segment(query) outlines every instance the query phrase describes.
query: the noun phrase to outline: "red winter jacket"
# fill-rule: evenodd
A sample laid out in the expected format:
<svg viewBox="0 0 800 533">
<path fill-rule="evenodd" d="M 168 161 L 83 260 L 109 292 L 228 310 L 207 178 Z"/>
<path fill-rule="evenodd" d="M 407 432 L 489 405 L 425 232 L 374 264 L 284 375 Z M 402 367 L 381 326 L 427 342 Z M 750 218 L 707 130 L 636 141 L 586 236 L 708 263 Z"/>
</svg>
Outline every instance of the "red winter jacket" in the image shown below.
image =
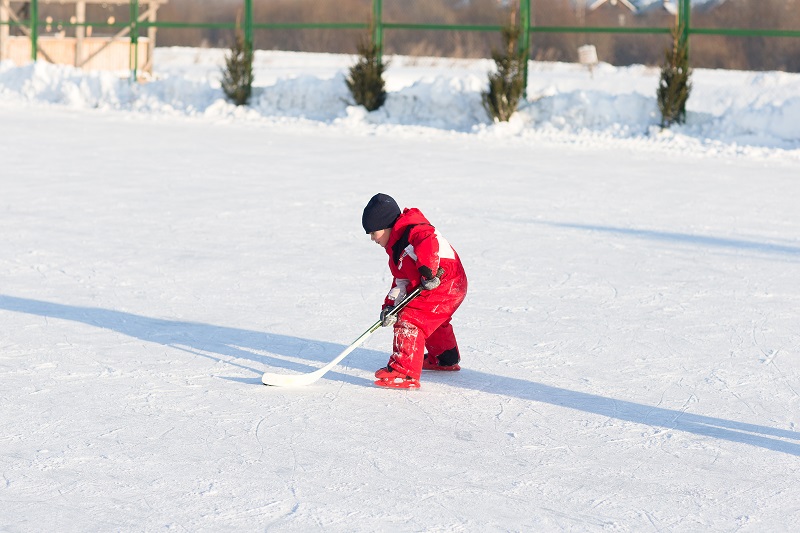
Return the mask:
<svg viewBox="0 0 800 533">
<path fill-rule="evenodd" d="M 385 306 L 397 303 L 408 293 L 421 283 L 422 272 L 435 274 L 440 267 L 444 269 L 440 286 L 433 290 L 423 291 L 408 307 L 409 312 L 413 308 L 437 315 L 451 315 L 463 300 L 466 293 L 467 283 L 465 272 L 458 255 L 446 239 L 444 239 L 417 208 L 406 208 L 394 224 L 386 249 L 389 259 L 390 270 L 394 278 L 392 288 L 385 301 Z"/>
</svg>

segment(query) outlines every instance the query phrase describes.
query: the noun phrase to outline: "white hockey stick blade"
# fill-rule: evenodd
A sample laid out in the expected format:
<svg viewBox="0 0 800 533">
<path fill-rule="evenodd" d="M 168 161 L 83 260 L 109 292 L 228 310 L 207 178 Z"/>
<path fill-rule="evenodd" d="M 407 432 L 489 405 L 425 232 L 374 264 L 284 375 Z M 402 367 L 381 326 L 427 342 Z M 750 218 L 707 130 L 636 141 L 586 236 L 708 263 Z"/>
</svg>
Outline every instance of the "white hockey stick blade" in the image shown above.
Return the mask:
<svg viewBox="0 0 800 533">
<path fill-rule="evenodd" d="M 380 321 L 378 321 L 332 361 L 323 367 L 315 371 L 304 374 L 292 374 L 288 375 L 284 374 L 266 373 L 262 376 L 262 383 L 266 385 L 282 387 L 292 387 L 309 385 L 315 382 L 335 366 L 348 355 L 365 341 L 370 335 L 380 327 Z"/>
</svg>

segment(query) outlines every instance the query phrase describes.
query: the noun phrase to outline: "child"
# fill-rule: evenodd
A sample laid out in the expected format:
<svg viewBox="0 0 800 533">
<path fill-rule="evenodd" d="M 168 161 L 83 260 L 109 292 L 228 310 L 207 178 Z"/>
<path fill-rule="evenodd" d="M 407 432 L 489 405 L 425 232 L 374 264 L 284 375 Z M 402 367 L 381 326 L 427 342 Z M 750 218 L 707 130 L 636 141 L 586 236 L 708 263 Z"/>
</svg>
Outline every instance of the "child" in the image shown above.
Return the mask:
<svg viewBox="0 0 800 533">
<path fill-rule="evenodd" d="M 393 352 L 386 367 L 375 372 L 377 386 L 399 388 L 418 388 L 422 369 L 459 371 L 460 356 L 455 336 L 450 322 L 453 314 L 465 298 L 467 290 L 467 279 L 459 257 L 453 248 L 416 208 L 406 208 L 402 212 L 394 199 L 387 195 L 380 193 L 372 197 L 362 213 L 362 225 L 373 241 L 383 247 L 389 256 L 389 267 L 394 278 L 391 289 L 387 295 L 380 315 L 383 327 L 394 326 Z M 397 317 L 386 314 L 418 285 L 422 285 L 422 292 L 404 308 Z"/>
</svg>

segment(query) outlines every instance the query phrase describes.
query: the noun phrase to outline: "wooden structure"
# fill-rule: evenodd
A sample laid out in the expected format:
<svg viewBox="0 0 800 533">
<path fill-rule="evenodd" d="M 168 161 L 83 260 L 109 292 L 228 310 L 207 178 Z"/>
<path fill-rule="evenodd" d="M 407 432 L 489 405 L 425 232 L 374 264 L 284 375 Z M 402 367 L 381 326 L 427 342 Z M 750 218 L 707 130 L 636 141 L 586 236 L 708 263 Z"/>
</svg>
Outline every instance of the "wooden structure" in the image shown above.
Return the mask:
<svg viewBox="0 0 800 533">
<path fill-rule="evenodd" d="M 111 36 L 91 36 L 92 23 L 86 24 L 86 4 L 119 5 L 129 5 L 131 0 L 39 0 L 38 4 L 75 4 L 75 13 L 69 23 L 74 26 L 74 36 L 66 36 L 63 30 L 53 35 L 37 35 L 37 59 L 59 64 L 68 64 L 76 67 L 97 70 L 127 70 L 134 67 L 138 70 L 151 71 L 156 40 L 156 27 L 148 26 L 147 37 L 137 37 L 135 49 L 130 36 L 131 26 L 126 26 Z M 20 0 L 0 0 L 0 60 L 11 60 L 20 66 L 32 60 L 32 31 L 26 20 L 16 14 L 30 2 Z M 155 22 L 158 8 L 169 0 L 139 0 L 141 11 L 137 22 Z M 19 36 L 10 35 L 10 21 L 25 35 Z M 49 21 L 38 20 L 39 26 L 49 25 Z"/>
<path fill-rule="evenodd" d="M 613 6 L 615 6 L 619 3 L 623 4 L 626 7 L 633 12 L 637 12 L 637 8 L 628 0 L 596 0 L 593 4 L 589 6 L 589 10 L 592 11 L 596 9 L 605 3 L 609 3 Z"/>
</svg>

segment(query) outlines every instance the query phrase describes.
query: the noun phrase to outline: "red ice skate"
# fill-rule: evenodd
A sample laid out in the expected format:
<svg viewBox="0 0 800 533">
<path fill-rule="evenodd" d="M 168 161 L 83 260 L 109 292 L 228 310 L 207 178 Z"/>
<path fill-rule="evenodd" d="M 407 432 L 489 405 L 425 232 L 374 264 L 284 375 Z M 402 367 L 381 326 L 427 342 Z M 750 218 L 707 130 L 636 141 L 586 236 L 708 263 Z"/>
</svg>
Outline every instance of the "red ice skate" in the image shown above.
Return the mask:
<svg viewBox="0 0 800 533">
<path fill-rule="evenodd" d="M 443 371 L 459 371 L 460 367 L 459 364 L 447 365 L 448 366 L 438 364 L 438 362 L 432 362 L 427 359 L 424 360 L 422 370 Z"/>
<path fill-rule="evenodd" d="M 460 369 L 459 363 L 460 359 L 457 349 L 452 349 L 444 352 L 439 357 L 433 356 L 432 358 L 429 354 L 425 354 L 422 368 L 423 370 L 444 371 L 459 371 Z"/>
<path fill-rule="evenodd" d="M 381 387 L 394 388 L 415 389 L 420 387 L 420 382 L 412 377 L 400 372 L 396 371 L 392 367 L 387 365 L 387 367 L 382 368 L 375 372 L 375 377 L 378 378 L 374 383 L 376 385 Z"/>
</svg>

